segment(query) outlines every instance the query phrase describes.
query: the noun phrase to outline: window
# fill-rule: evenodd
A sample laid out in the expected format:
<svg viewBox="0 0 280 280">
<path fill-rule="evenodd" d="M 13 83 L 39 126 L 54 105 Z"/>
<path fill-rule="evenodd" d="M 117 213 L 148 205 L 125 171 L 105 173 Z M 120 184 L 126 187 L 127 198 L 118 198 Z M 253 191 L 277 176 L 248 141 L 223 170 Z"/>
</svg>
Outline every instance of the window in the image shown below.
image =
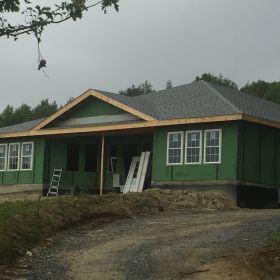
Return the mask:
<svg viewBox="0 0 280 280">
<path fill-rule="evenodd" d="M 221 163 L 221 137 L 222 133 L 221 129 L 214 129 L 212 130 L 205 130 L 205 136 L 204 143 L 205 141 L 204 154 L 204 163 Z"/>
<path fill-rule="evenodd" d="M 167 165 L 171 165 L 182 164 L 183 154 L 183 132 L 170 132 L 169 134 L 168 132 L 167 143 Z"/>
<path fill-rule="evenodd" d="M 19 165 L 20 147 L 20 143 L 13 143 L 9 144 L 8 161 L 8 170 L 10 171 L 14 171 L 19 170 Z"/>
<path fill-rule="evenodd" d="M 72 144 L 68 144 L 67 149 L 67 165 L 66 167 L 67 171 L 78 171 L 79 169 L 79 144 L 75 143 L 70 143 Z"/>
<path fill-rule="evenodd" d="M 6 170 L 7 156 L 7 144 L 0 144 L 0 171 L 4 171 Z"/>
<path fill-rule="evenodd" d="M 185 150 L 186 148 L 185 155 L 185 163 L 188 164 L 199 164 L 201 163 L 201 159 L 202 151 L 201 153 L 202 136 L 202 132 L 200 131 L 190 131 L 186 132 L 186 143 Z"/>
<path fill-rule="evenodd" d="M 33 156 L 33 142 L 24 142 L 26 143 L 22 143 L 21 156 L 21 170 L 32 170 Z"/>
<path fill-rule="evenodd" d="M 87 144 L 85 148 L 85 172 L 96 172 L 97 170 L 97 145 L 95 144 Z"/>
</svg>

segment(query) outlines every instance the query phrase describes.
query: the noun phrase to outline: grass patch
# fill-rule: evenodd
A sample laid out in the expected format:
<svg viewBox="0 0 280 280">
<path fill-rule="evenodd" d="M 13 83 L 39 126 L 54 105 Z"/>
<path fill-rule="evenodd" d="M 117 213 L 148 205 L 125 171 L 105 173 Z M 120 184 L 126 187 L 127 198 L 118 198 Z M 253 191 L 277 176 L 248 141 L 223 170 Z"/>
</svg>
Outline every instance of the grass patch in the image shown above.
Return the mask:
<svg viewBox="0 0 280 280">
<path fill-rule="evenodd" d="M 275 241 L 280 243 L 280 231 L 273 233 L 272 237 L 272 241 Z"/>
<path fill-rule="evenodd" d="M 32 211 L 35 211 L 36 207 L 36 203 L 33 201 L 23 201 L 17 200 L 19 201 L 9 202 L 4 202 L 0 204 L 0 221 L 9 217 L 15 214 L 23 214 L 28 213 Z"/>
</svg>

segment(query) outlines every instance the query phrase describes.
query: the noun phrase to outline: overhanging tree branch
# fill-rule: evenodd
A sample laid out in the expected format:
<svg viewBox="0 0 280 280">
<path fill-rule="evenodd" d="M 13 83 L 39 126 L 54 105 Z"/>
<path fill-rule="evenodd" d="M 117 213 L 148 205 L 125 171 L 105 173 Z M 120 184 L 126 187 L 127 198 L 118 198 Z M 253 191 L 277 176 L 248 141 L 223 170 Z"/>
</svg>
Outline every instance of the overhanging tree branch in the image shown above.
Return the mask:
<svg viewBox="0 0 280 280">
<path fill-rule="evenodd" d="M 16 40 L 20 36 L 24 34 L 35 34 L 36 37 L 41 37 L 41 35 L 46 26 L 54 24 L 58 24 L 67 21 L 71 19 L 75 21 L 82 18 L 83 14 L 91 8 L 100 5 L 105 13 L 107 8 L 113 6 L 117 12 L 119 8 L 118 4 L 119 0 L 103 0 L 90 4 L 90 0 L 78 0 L 64 1 L 54 5 L 53 7 L 47 6 L 32 5 L 32 1 L 26 0 L 7 0 L 5 1 L 0 1 L 0 37 L 14 38 Z M 18 13 L 24 18 L 24 23 L 16 24 L 10 23 L 4 15 L 12 14 Z"/>
<path fill-rule="evenodd" d="M 117 12 L 119 8 L 118 4 L 119 0 L 102 0 L 92 3 L 90 2 L 93 0 L 71 0 L 65 1 L 57 0 L 57 3 L 52 6 L 43 6 L 33 4 L 36 1 L 28 0 L 0 0 L 0 37 L 14 38 L 14 40 L 17 40 L 19 36 L 26 34 L 33 34 L 36 38 L 38 46 L 38 71 L 46 66 L 46 61 L 42 56 L 40 50 L 41 37 L 45 28 L 50 25 L 62 23 L 71 19 L 75 21 L 82 18 L 83 14 L 90 9 L 98 5 L 100 5 L 105 14 L 107 8 L 113 6 Z M 14 24 L 8 20 L 8 16 L 12 14 L 20 15 L 19 19 L 22 23 Z"/>
</svg>

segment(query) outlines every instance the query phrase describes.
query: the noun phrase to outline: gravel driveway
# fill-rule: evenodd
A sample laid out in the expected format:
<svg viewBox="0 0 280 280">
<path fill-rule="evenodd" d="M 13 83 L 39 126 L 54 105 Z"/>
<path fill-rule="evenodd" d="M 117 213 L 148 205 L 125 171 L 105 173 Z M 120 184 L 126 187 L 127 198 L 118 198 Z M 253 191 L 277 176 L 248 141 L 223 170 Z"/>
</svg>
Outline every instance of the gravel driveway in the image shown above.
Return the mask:
<svg viewBox="0 0 280 280">
<path fill-rule="evenodd" d="M 27 257 L 21 264 L 22 269 L 13 270 L 9 279 L 40 279 L 65 280 L 72 279 L 79 280 L 102 279 L 194 279 L 253 279 L 248 271 L 236 270 L 235 276 L 230 273 L 226 274 L 214 265 L 218 260 L 224 260 L 227 256 L 247 254 L 263 246 L 268 240 L 273 232 L 280 229 L 280 210 L 230 210 L 232 211 L 204 212 L 165 213 L 161 215 L 140 217 L 130 219 L 118 220 L 98 228 L 93 228 L 89 226 L 67 231 L 56 236 L 32 252 L 32 257 Z"/>
</svg>

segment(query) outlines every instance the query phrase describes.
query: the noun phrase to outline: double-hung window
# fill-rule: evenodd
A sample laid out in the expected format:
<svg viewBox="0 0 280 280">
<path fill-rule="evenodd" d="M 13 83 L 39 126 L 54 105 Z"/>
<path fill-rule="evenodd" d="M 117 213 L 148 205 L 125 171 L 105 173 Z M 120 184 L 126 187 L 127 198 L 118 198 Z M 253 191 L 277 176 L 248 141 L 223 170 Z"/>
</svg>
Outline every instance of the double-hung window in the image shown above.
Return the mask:
<svg viewBox="0 0 280 280">
<path fill-rule="evenodd" d="M 4 171 L 6 170 L 7 156 L 7 144 L 0 144 L 0 171 Z"/>
<path fill-rule="evenodd" d="M 170 132 L 168 133 L 167 142 L 167 165 L 171 165 L 182 164 L 183 160 L 183 137 L 184 133 L 182 132 Z"/>
<path fill-rule="evenodd" d="M 32 170 L 33 154 L 33 142 L 24 142 L 26 143 L 22 143 L 21 158 L 21 170 Z"/>
<path fill-rule="evenodd" d="M 10 171 L 14 171 L 19 170 L 19 166 L 20 152 L 20 143 L 11 143 L 9 144 L 8 157 L 8 170 Z"/>
<path fill-rule="evenodd" d="M 205 130 L 204 141 L 205 142 L 204 149 L 204 163 L 221 163 L 221 145 L 222 133 L 221 129 L 214 129 L 210 130 Z"/>
<path fill-rule="evenodd" d="M 200 131 L 188 131 L 186 132 L 185 151 L 185 164 L 199 164 L 201 163 L 202 151 L 202 132 Z"/>
</svg>

